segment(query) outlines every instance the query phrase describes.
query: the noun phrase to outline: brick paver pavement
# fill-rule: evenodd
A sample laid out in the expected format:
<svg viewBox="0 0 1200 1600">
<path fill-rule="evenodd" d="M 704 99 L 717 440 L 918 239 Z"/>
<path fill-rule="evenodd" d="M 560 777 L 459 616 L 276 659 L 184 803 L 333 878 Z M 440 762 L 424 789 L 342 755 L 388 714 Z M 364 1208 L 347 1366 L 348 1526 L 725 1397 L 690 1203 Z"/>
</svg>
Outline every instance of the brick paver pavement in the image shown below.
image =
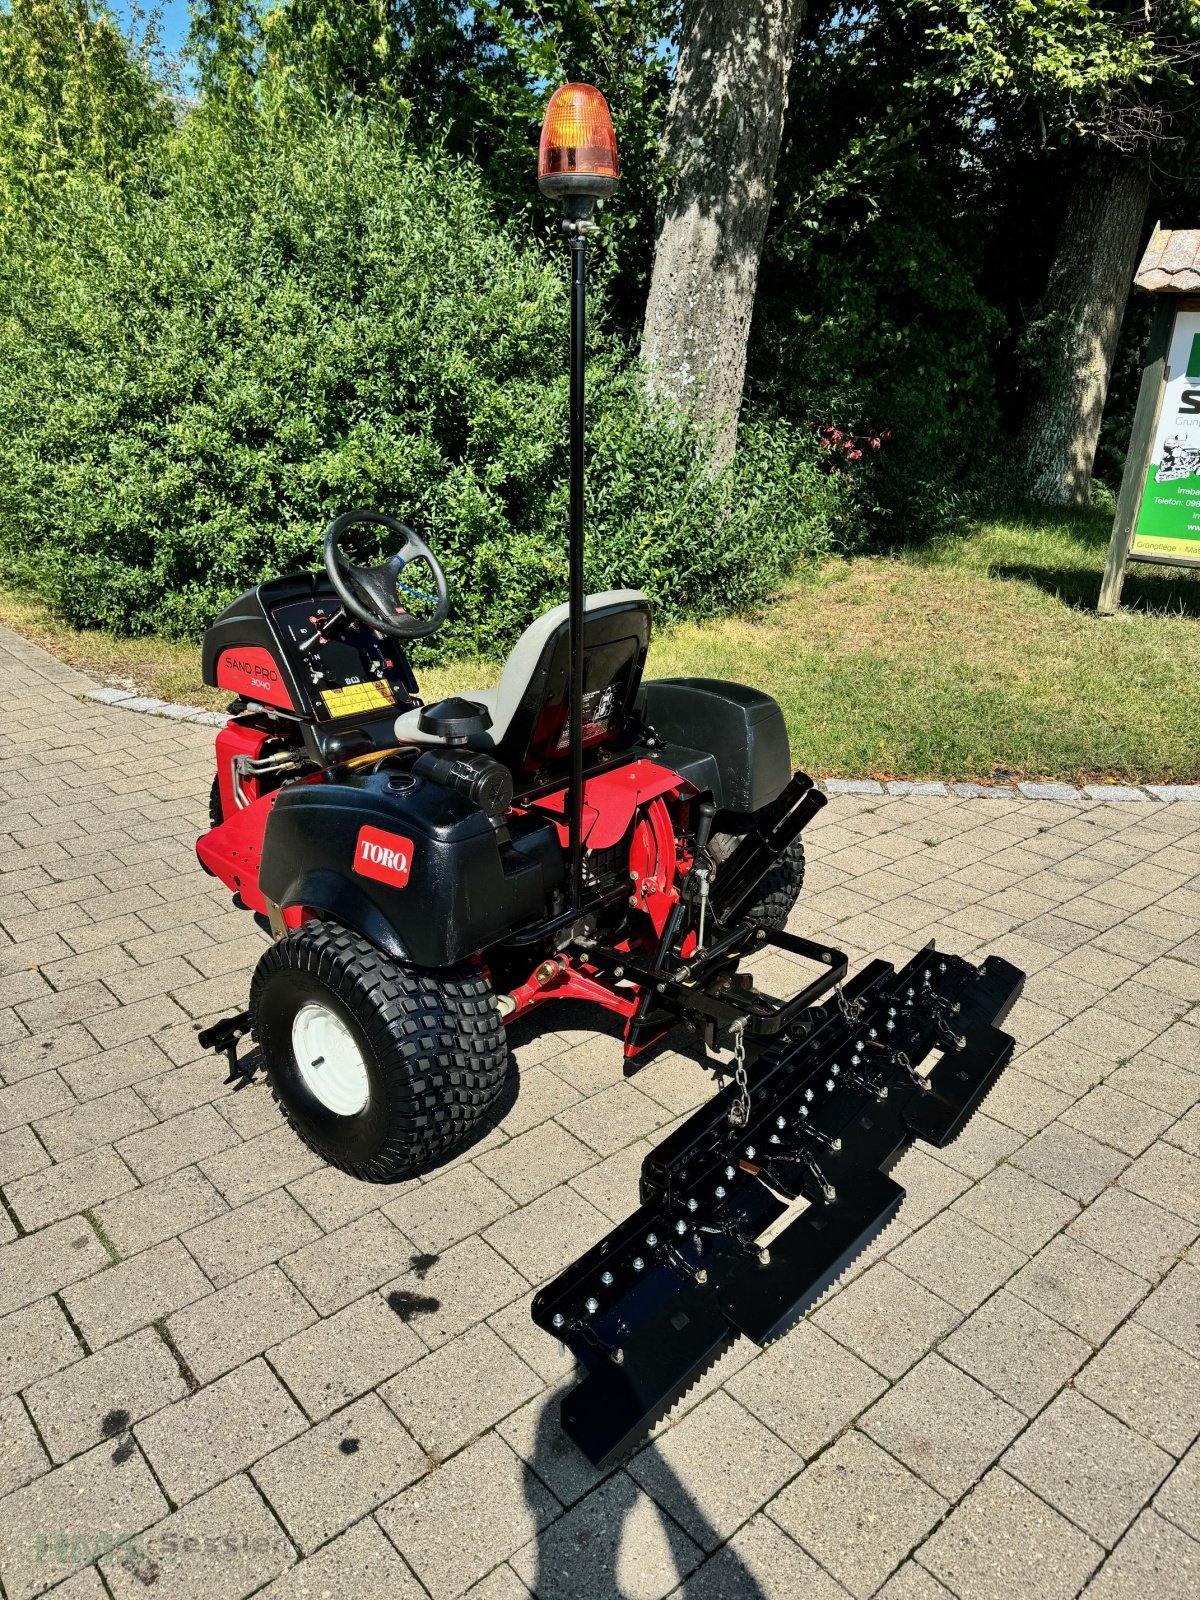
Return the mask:
<svg viewBox="0 0 1200 1600">
<path fill-rule="evenodd" d="M 598 1477 L 558 1432 L 555 1410 L 568 1365 L 527 1314 L 533 1289 L 629 1210 L 647 1142 L 711 1092 L 711 1079 L 690 1056 L 662 1054 L 627 1084 L 613 1032 L 586 1013 L 559 1010 L 514 1035 L 514 1080 L 492 1127 L 464 1158 L 416 1183 L 368 1187 L 321 1166 L 282 1125 L 261 1082 L 233 1090 L 194 1040 L 201 1023 L 242 1004 L 262 938 L 193 860 L 211 769 L 211 731 L 79 700 L 84 680 L 6 635 L 0 701 L 0 1575 L 7 1598 L 182 1597 L 522 1597 L 835 1597 L 1146 1600 L 1200 1591 L 1200 805 L 838 797 L 811 830 L 809 883 L 793 925 L 853 951 L 901 958 L 931 936 L 960 953 L 998 951 L 1028 971 L 1015 1062 L 956 1146 L 911 1151 L 897 1173 L 910 1195 L 893 1228 L 802 1325 L 764 1353 L 740 1342 L 623 1469 Z"/>
</svg>

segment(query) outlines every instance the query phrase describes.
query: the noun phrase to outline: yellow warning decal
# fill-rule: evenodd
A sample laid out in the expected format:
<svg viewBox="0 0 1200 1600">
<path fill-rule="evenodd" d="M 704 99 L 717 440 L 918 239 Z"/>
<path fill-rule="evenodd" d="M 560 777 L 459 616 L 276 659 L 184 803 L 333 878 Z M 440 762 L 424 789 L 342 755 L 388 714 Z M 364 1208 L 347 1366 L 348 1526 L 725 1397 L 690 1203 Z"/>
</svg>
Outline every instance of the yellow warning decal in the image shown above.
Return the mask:
<svg viewBox="0 0 1200 1600">
<path fill-rule="evenodd" d="M 322 699 L 330 716 L 335 717 L 365 713 L 395 704 L 395 696 L 389 684 L 383 680 L 371 680 L 322 691 Z"/>
</svg>

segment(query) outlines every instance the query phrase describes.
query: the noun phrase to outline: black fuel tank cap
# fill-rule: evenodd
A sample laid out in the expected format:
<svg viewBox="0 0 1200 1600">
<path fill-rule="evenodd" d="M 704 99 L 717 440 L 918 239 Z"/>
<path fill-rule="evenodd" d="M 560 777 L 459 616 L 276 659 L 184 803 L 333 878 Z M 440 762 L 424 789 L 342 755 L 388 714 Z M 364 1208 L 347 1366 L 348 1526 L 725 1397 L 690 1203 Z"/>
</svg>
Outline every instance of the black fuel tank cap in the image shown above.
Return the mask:
<svg viewBox="0 0 1200 1600">
<path fill-rule="evenodd" d="M 458 696 L 454 696 L 422 708 L 418 723 L 419 730 L 449 744 L 463 744 L 468 738 L 485 733 L 491 726 L 490 714 L 484 705 Z"/>
</svg>

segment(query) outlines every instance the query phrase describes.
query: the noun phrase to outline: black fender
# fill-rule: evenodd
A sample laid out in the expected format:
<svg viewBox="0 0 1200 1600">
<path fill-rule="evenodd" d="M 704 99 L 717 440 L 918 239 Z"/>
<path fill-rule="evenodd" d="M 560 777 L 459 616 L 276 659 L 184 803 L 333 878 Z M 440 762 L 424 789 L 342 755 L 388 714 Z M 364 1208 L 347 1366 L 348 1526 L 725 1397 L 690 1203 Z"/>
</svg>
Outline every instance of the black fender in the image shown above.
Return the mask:
<svg viewBox="0 0 1200 1600">
<path fill-rule="evenodd" d="M 414 773 L 382 772 L 364 775 L 353 773 L 287 785 L 278 793 L 266 822 L 258 883 L 263 895 L 281 906 L 308 905 L 354 929 L 387 953 L 419 969 L 446 969 L 546 918 L 563 871 L 562 854 L 550 819 L 535 817 L 493 820 L 465 795 Z"/>
<path fill-rule="evenodd" d="M 688 774 L 700 786 L 709 786 L 719 810 L 748 817 L 778 799 L 793 774 L 785 720 L 776 701 L 764 692 L 736 683 L 698 677 L 654 680 L 643 683 L 639 709 L 665 747 L 658 759 Z M 693 771 L 687 759 L 703 752 L 705 761 Z"/>
<path fill-rule="evenodd" d="M 285 909 L 294 906 L 305 907 L 359 934 L 392 959 L 406 963 L 410 962 L 410 954 L 391 922 L 367 895 L 337 871 L 317 870 L 301 874 L 285 893 L 285 898 L 278 903 Z"/>
</svg>

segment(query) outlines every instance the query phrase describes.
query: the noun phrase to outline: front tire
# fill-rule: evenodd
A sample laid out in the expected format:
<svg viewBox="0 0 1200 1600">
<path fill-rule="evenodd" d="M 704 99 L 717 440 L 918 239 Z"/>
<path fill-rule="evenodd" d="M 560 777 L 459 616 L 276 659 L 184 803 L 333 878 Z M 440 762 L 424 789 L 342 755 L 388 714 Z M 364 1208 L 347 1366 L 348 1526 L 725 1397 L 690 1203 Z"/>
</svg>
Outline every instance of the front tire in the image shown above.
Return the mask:
<svg viewBox="0 0 1200 1600">
<path fill-rule="evenodd" d="M 435 974 L 400 966 L 359 935 L 333 924 L 309 922 L 271 946 L 259 961 L 251 983 L 250 1012 L 274 1098 L 294 1132 L 328 1162 L 357 1177 L 382 1183 L 411 1176 L 466 1139 L 500 1092 L 508 1061 L 504 1027 L 490 984 L 474 969 L 464 965 Z"/>
</svg>

